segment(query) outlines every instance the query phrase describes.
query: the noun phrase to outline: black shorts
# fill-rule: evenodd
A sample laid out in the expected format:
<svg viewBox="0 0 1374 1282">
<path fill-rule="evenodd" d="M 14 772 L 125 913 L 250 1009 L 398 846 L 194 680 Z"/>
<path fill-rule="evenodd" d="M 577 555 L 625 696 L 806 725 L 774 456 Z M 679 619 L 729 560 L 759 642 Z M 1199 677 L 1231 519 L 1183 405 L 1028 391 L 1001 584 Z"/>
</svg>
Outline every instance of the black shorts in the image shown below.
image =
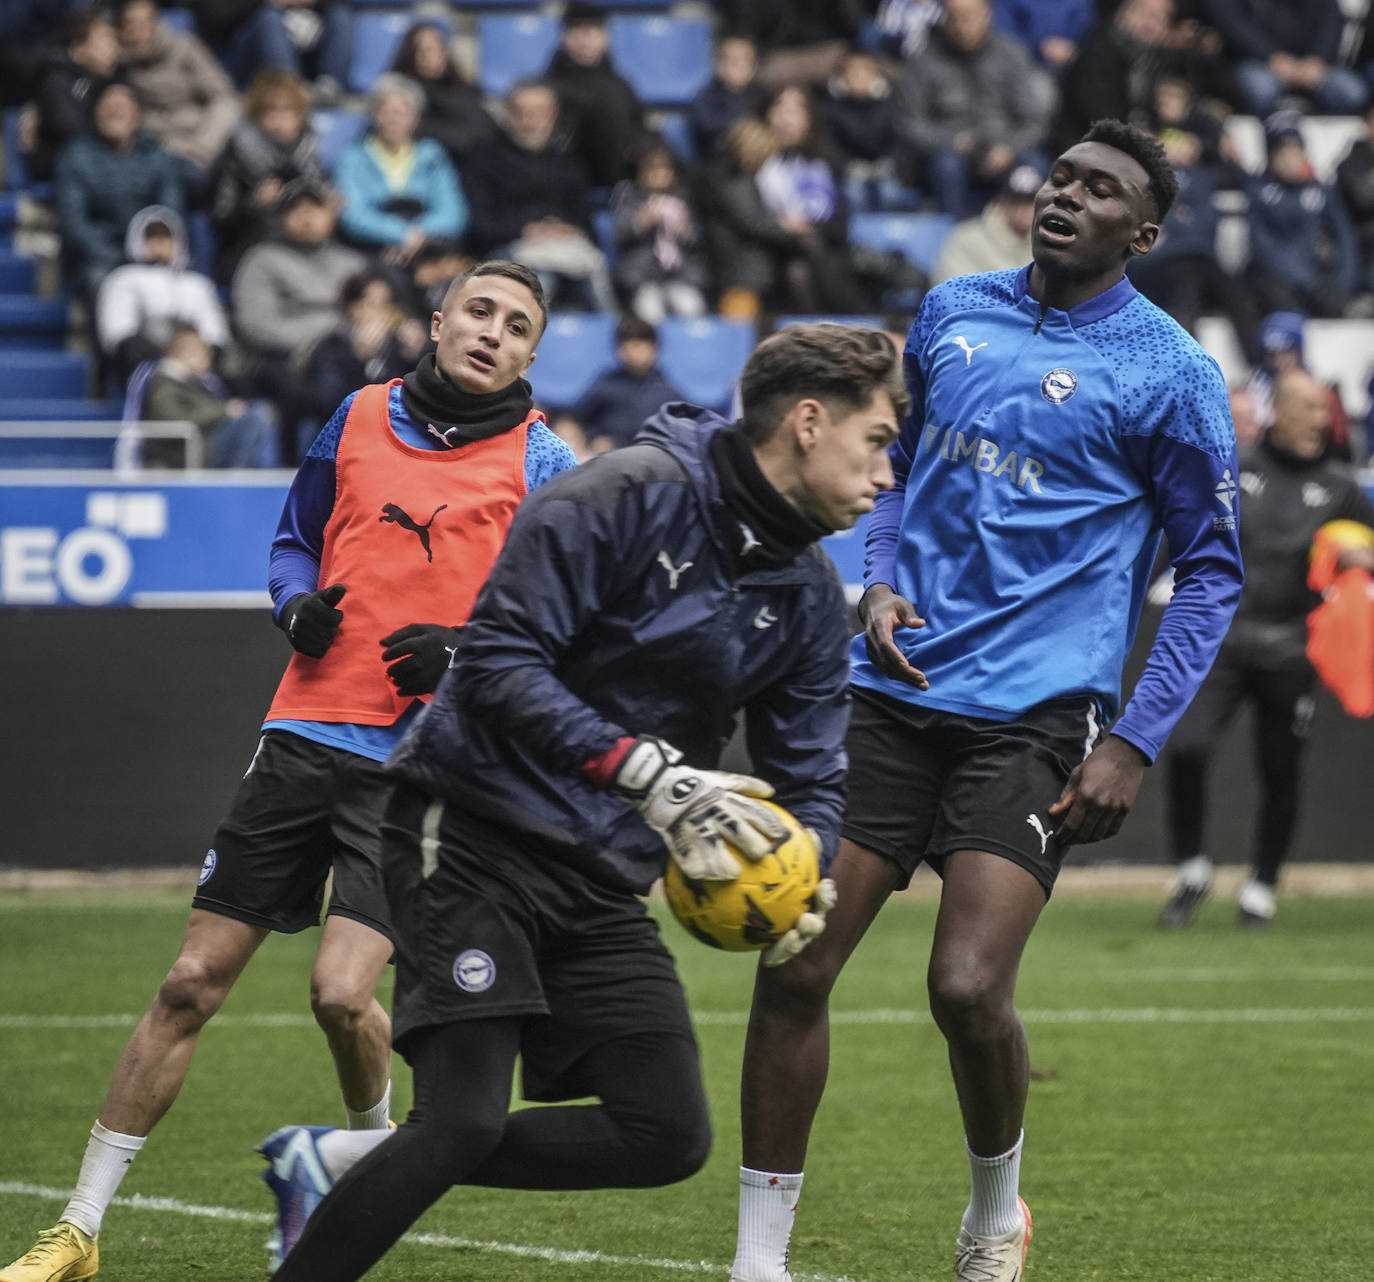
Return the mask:
<svg viewBox="0 0 1374 1282">
<path fill-rule="evenodd" d="M 673 960 L 641 898 L 597 885 L 550 853 L 542 855 L 537 839 L 477 817 L 457 806 L 398 784 L 383 823 L 383 861 L 395 932 L 397 972 L 392 1014 L 393 1044 L 405 1056 L 407 1036 L 424 1027 L 473 1019 L 515 1017 L 525 1020 L 521 1044 L 524 1098 L 536 1101 L 582 1098 L 591 1088 L 578 1074 L 586 1051 L 604 1042 L 638 1032 L 668 1033 L 695 1041 L 685 997 Z"/>
<path fill-rule="evenodd" d="M 844 837 L 898 865 L 905 886 L 923 859 L 941 874 L 946 857 L 959 850 L 980 850 L 1007 858 L 1028 870 L 1050 895 L 1064 857 L 1047 810 L 1057 800 L 1070 773 L 1101 739 L 1100 721 L 1096 703 L 1085 696 L 1048 701 L 1007 723 L 920 707 L 856 687 L 847 742 L 850 761 Z"/>
<path fill-rule="evenodd" d="M 319 924 L 327 877 L 334 872 L 327 913 L 357 920 L 390 938 L 391 932 L 380 868 L 380 817 L 393 785 L 378 762 L 283 731 L 265 732 L 203 863 L 193 906 L 284 933 L 294 933 Z"/>
</svg>

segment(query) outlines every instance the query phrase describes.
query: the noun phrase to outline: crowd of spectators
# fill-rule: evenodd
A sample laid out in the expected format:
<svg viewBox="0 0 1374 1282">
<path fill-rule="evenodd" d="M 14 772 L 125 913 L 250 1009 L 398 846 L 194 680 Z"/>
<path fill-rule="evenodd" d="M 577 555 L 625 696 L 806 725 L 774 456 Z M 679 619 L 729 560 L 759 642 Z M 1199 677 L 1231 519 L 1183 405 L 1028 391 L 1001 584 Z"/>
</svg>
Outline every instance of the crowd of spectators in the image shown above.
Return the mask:
<svg viewBox="0 0 1374 1282">
<path fill-rule="evenodd" d="M 277 421 L 277 462 L 292 464 L 310 433 L 356 382 L 401 373 L 428 341 L 426 319 L 450 278 L 476 257 L 512 256 L 537 270 L 557 308 L 620 313 L 620 364 L 604 381 L 626 399 L 657 369 L 634 335 L 670 316 L 878 313 L 899 331 L 923 288 L 950 275 L 1026 262 L 1032 199 L 1054 155 L 1103 115 L 1130 119 L 1161 137 L 1181 184 L 1155 253 L 1131 267 L 1136 286 L 1193 330 L 1205 314 L 1228 317 L 1248 363 L 1263 365 L 1262 318 L 1276 312 L 1319 317 L 1374 314 L 1374 38 L 1329 0 L 717 0 L 713 74 L 682 113 L 684 144 L 664 136 L 611 55 L 606 11 L 575 0 L 562 6 L 560 42 L 542 75 L 515 83 L 499 102 L 482 96 L 445 12 L 417 11 L 390 67 L 361 98 L 346 95 L 353 11 L 346 0 L 183 0 L 193 29 L 173 27 L 150 0 L 81 8 L 74 0 L 1 0 L 0 98 L 22 109 L 18 139 L 30 177 L 49 183 L 66 287 L 84 306 L 110 394 L 170 356 L 177 377 L 200 362 L 183 330 L 198 332 L 215 378 L 231 408 Z M 924 209 L 957 221 L 931 274 L 857 246 L 849 231 L 853 214 Z M 1370 126 L 1327 183 L 1314 170 L 1300 126 L 1308 114 L 1360 115 Z M 314 107 L 360 107 L 367 127 L 327 166 L 310 119 Z M 1234 112 L 1264 121 L 1264 171 L 1246 172 L 1224 122 Z M 591 450 L 619 442 L 624 425 L 596 423 L 596 397 L 563 416 Z M 1218 251 L 1223 209 L 1243 216 L 1250 253 L 1243 266 Z"/>
</svg>

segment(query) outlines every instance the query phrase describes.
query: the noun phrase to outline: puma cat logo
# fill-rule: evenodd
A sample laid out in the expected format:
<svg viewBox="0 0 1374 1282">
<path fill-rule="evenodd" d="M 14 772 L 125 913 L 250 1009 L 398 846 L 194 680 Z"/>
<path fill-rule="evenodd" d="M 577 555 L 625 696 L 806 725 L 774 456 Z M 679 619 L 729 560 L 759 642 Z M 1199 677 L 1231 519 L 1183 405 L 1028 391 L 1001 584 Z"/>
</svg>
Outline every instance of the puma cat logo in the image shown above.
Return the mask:
<svg viewBox="0 0 1374 1282">
<path fill-rule="evenodd" d="M 438 513 L 446 509 L 447 504 L 440 505 L 432 514 L 428 521 L 419 525 L 398 505 L 389 502 L 383 506 L 379 523 L 393 523 L 416 534 L 427 556 L 427 560 L 432 563 L 433 559 L 429 531 Z"/>
</svg>

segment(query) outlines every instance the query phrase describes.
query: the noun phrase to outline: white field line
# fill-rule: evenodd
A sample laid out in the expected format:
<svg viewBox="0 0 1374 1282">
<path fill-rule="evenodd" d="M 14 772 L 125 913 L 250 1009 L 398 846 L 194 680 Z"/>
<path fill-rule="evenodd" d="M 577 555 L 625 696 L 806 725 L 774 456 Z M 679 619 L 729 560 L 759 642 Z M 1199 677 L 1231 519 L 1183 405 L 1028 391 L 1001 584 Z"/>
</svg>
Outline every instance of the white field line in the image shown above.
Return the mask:
<svg viewBox="0 0 1374 1282">
<path fill-rule="evenodd" d="M 1133 1007 L 1048 1010 L 1029 1009 L 1020 1011 L 1026 1024 L 1267 1024 L 1344 1023 L 1374 1020 L 1374 1007 L 1193 1009 L 1170 1007 Z M 69 1029 L 78 1030 L 133 1027 L 141 1016 L 125 1013 L 97 1015 L 0 1015 L 0 1029 L 41 1031 Z M 928 1011 L 911 1009 L 876 1009 L 860 1011 L 831 1010 L 830 1023 L 846 1025 L 924 1024 L 931 1022 Z M 314 1027 L 315 1020 L 308 1014 L 265 1013 L 260 1014 L 216 1016 L 209 1027 L 241 1029 Z M 693 1021 L 704 1026 L 742 1026 L 748 1021 L 747 1009 L 727 1011 L 695 1011 Z"/>
<path fill-rule="evenodd" d="M 403 1241 L 424 1246 L 466 1249 L 480 1252 L 540 1260 L 556 1264 L 594 1263 L 636 1269 L 651 1268 L 662 1271 L 720 1276 L 728 1266 L 722 1263 L 612 1254 L 594 1250 L 576 1250 L 484 1240 L 475 1240 L 425 1232 L 404 1235 Z M 228 1207 L 187 1203 L 174 1198 L 132 1195 L 115 1197 L 112 1205 L 137 1210 L 169 1213 L 192 1217 L 267 1226 L 276 1222 L 274 1214 Z M 33 1198 L 65 1202 L 71 1197 L 71 1190 L 14 1181 L 0 1182 L 0 1196 Z M 825 1274 L 800 1272 L 793 1275 L 800 1282 L 861 1282 L 853 1278 Z"/>
</svg>

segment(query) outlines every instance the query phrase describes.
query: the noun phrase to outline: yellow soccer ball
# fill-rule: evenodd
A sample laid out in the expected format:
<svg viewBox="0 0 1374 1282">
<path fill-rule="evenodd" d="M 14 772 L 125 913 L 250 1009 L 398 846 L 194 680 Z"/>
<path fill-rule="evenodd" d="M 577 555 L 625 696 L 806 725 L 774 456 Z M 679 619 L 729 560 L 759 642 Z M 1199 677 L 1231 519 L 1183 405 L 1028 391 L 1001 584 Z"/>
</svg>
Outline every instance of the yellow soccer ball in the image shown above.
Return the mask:
<svg viewBox="0 0 1374 1282">
<path fill-rule="evenodd" d="M 764 801 L 785 822 L 789 834 L 772 852 L 755 862 L 739 854 L 740 876 L 730 881 L 687 879 L 676 863 L 669 859 L 664 881 L 666 897 L 674 916 L 693 937 L 712 947 L 732 951 L 755 951 L 764 949 L 786 933 L 811 906 L 811 901 L 820 879 L 819 856 L 812 838 L 784 808 Z"/>
</svg>

